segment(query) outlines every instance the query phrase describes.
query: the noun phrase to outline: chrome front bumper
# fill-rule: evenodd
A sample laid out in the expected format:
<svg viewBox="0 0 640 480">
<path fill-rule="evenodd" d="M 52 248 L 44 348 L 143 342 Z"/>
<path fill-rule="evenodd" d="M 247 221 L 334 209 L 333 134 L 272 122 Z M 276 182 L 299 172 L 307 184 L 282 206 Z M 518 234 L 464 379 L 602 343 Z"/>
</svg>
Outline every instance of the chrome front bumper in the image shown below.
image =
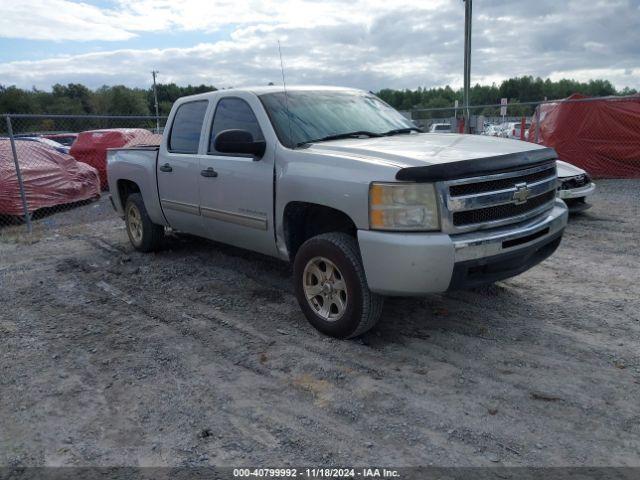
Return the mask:
<svg viewBox="0 0 640 480">
<path fill-rule="evenodd" d="M 499 228 L 456 235 L 441 233 L 404 233 L 358 230 L 358 239 L 368 284 L 371 290 L 379 294 L 406 296 L 442 292 L 452 288 L 462 288 L 490 282 L 518 274 L 543 260 L 546 254 L 555 250 L 568 220 L 567 206 L 557 199 L 552 209 L 540 216 L 522 223 Z M 466 283 L 461 277 L 464 272 L 473 272 L 474 278 Z M 502 260 L 507 267 L 500 269 Z"/>
<path fill-rule="evenodd" d="M 568 217 L 567 207 L 564 202 L 556 200 L 553 209 L 541 217 L 536 218 L 522 224 L 492 230 L 452 236 L 455 252 L 455 262 L 484 258 L 517 250 L 520 248 L 524 248 L 546 237 L 550 237 L 564 229 L 567 223 Z"/>
<path fill-rule="evenodd" d="M 583 198 L 588 196 L 592 194 L 595 190 L 595 183 L 591 182 L 591 183 L 582 187 L 571 189 L 558 190 L 558 194 L 559 198 L 564 199 L 568 199 Z"/>
</svg>

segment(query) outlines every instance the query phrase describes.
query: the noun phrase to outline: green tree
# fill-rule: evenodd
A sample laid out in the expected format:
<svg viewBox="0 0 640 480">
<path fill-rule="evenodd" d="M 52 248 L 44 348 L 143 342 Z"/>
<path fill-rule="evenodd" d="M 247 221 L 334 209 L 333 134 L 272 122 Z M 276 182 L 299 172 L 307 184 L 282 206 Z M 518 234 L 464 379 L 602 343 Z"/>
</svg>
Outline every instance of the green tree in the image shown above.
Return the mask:
<svg viewBox="0 0 640 480">
<path fill-rule="evenodd" d="M 71 83 L 66 85 L 55 84 L 52 88 L 51 96 L 55 99 L 61 99 L 70 100 L 79 106 L 80 111 L 79 113 L 93 114 L 95 111 L 94 93 L 85 86 L 81 84 L 75 84 Z M 67 112 L 58 112 L 62 114 Z"/>
<path fill-rule="evenodd" d="M 35 100 L 33 92 L 20 89 L 14 86 L 5 87 L 0 85 L 0 113 L 39 113 L 39 106 Z"/>
<path fill-rule="evenodd" d="M 162 117 L 168 115 L 173 104 L 177 99 L 184 96 L 208 92 L 217 90 L 214 86 L 206 85 L 193 86 L 189 85 L 185 87 L 181 87 L 173 83 L 168 84 L 157 84 L 157 92 L 159 108 L 159 113 Z M 155 110 L 153 88 L 147 90 L 146 99 L 148 105 L 149 111 L 155 114 Z"/>
<path fill-rule="evenodd" d="M 66 85 L 55 84 L 50 91 L 20 89 L 14 86 L 0 86 L 0 113 L 65 114 L 95 114 L 150 115 L 155 113 L 153 89 L 130 88 L 122 85 L 104 86 L 93 91 L 81 84 L 70 83 Z M 576 93 L 592 96 L 629 95 L 637 93 L 634 89 L 627 88 L 617 91 L 610 81 L 601 79 L 580 82 L 571 79 L 551 80 L 525 76 L 507 79 L 499 85 L 474 85 L 470 91 L 470 105 L 496 105 L 504 96 L 512 103 L 539 101 L 545 99 L 561 99 Z M 402 109 L 452 107 L 438 116 L 451 116 L 455 99 L 462 103 L 462 90 L 446 86 L 442 87 L 397 90 L 388 88 L 380 90 L 377 95 L 395 108 Z M 181 97 L 216 90 L 214 86 L 205 84 L 181 86 L 174 83 L 157 85 L 160 116 L 167 116 L 174 101 Z M 514 108 L 513 112 L 533 113 L 533 107 L 522 105 Z M 486 114 L 495 113 L 496 109 L 487 107 Z"/>
<path fill-rule="evenodd" d="M 133 89 L 120 85 L 111 87 L 103 86 L 95 92 L 96 98 L 97 113 L 101 114 L 124 115 L 148 115 L 151 113 L 146 100 L 146 91 L 141 89 Z"/>
</svg>

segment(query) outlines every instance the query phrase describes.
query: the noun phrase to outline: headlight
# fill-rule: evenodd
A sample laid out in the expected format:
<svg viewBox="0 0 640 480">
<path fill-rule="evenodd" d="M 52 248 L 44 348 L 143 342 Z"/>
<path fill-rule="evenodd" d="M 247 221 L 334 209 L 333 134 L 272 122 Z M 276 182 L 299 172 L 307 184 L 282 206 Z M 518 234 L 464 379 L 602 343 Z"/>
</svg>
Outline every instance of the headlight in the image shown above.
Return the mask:
<svg viewBox="0 0 640 480">
<path fill-rule="evenodd" d="M 369 194 L 369 207 L 370 229 L 382 230 L 425 231 L 439 230 L 440 226 L 435 188 L 433 184 L 425 183 L 371 183 Z"/>
</svg>

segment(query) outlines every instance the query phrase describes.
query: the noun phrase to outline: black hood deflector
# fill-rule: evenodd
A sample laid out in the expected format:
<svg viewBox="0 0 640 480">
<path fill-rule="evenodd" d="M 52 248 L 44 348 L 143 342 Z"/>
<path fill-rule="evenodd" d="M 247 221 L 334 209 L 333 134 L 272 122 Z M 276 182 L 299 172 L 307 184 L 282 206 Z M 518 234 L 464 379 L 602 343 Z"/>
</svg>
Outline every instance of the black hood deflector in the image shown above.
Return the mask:
<svg viewBox="0 0 640 480">
<path fill-rule="evenodd" d="M 396 179 L 400 181 L 431 182 L 487 175 L 511 171 L 517 169 L 533 167 L 544 164 L 557 159 L 557 155 L 553 147 L 535 150 L 515 153 L 483 158 L 466 160 L 434 165 L 403 168 L 397 172 Z"/>
</svg>

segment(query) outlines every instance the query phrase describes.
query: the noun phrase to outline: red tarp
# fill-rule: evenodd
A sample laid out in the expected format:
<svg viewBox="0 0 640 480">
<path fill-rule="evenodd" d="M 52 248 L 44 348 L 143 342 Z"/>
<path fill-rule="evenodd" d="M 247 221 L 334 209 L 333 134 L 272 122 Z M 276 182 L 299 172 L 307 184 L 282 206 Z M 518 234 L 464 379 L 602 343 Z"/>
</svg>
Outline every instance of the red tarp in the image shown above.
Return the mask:
<svg viewBox="0 0 640 480">
<path fill-rule="evenodd" d="M 63 154 L 44 144 L 16 139 L 15 143 L 29 211 L 32 212 L 41 208 L 72 203 L 100 196 L 100 184 L 97 170 L 77 161 L 70 156 Z M 11 146 L 9 139 L 0 139 L 0 214 L 20 216 L 24 214 Z"/>
<path fill-rule="evenodd" d="M 557 152 L 560 159 L 582 168 L 594 177 L 605 178 L 640 178 L 640 96 L 621 98 L 610 97 L 606 99 L 564 103 L 551 103 L 538 106 L 540 115 L 539 143 L 554 148 Z M 534 115 L 528 138 L 533 142 L 537 126 Z M 577 99 L 588 98 L 579 94 L 574 94 L 569 99 Z"/>
<path fill-rule="evenodd" d="M 143 137 L 139 137 L 135 138 L 127 143 L 123 148 L 129 148 L 143 146 L 159 146 L 161 142 L 163 137 L 161 134 L 157 134 L 148 132 L 147 136 Z"/>
<path fill-rule="evenodd" d="M 108 148 L 120 148 L 135 139 L 143 139 L 152 135 L 150 131 L 143 129 L 123 128 L 121 129 L 111 129 L 97 130 L 81 132 L 71 148 L 70 153 L 76 160 L 90 165 L 97 169 L 100 175 L 101 187 L 104 190 L 108 188 L 108 184 L 106 170 L 106 152 Z"/>
</svg>

